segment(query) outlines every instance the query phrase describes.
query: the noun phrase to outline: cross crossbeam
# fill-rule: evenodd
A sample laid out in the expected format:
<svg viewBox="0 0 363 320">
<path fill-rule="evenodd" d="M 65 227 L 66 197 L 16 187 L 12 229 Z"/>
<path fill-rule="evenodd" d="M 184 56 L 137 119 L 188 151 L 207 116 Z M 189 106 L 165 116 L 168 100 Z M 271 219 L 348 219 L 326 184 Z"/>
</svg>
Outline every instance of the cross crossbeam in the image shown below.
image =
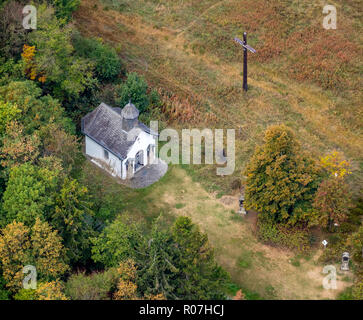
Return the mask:
<svg viewBox="0 0 363 320">
<path fill-rule="evenodd" d="M 236 37 L 235 36 L 234 41 L 238 43 L 244 48 L 248 50 L 253 53 L 256 53 L 256 50 L 250 46 L 246 44 L 243 43 L 243 41 Z"/>
</svg>

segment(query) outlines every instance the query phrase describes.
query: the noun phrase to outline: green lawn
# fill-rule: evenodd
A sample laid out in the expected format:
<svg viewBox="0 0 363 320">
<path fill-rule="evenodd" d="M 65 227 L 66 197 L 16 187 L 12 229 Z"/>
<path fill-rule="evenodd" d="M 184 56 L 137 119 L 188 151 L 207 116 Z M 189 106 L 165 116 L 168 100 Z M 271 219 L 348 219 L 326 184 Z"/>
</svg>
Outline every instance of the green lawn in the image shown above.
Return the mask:
<svg viewBox="0 0 363 320">
<path fill-rule="evenodd" d="M 295 255 L 295 253 L 267 246 L 258 242 L 253 232 L 253 217 L 241 217 L 237 215 L 238 199 L 236 195 L 233 203 L 226 205 L 225 196 L 217 198 L 215 193 L 207 192 L 199 182 L 193 180 L 189 174 L 181 166 L 170 166 L 165 176 L 156 183 L 144 189 L 134 190 L 126 187 L 94 165 L 87 161 L 84 168 L 85 182 L 90 189 L 99 188 L 102 192 L 102 198 L 107 199 L 108 209 L 116 214 L 123 214 L 127 212 L 136 220 L 146 223 L 145 232 L 149 232 L 152 221 L 161 214 L 164 225 L 170 225 L 176 217 L 183 215 L 191 217 L 193 222 L 198 224 L 202 230 L 207 233 L 210 241 L 215 250 L 216 260 L 232 275 L 231 294 L 236 292 L 239 288 L 243 288 L 250 298 L 283 299 L 310 299 L 335 298 L 336 294 L 351 284 L 351 275 L 338 275 L 338 288 L 335 292 L 321 289 L 323 276 L 322 271 L 323 266 L 316 263 L 320 252 L 312 252 L 312 257 L 308 259 Z"/>
</svg>

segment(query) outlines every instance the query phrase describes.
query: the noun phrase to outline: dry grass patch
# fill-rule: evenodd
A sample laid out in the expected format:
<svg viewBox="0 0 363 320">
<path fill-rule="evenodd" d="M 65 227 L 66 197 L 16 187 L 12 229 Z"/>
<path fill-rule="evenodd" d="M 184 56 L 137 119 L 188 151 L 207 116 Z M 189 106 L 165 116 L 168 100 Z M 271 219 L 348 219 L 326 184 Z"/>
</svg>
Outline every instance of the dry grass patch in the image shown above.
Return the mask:
<svg viewBox="0 0 363 320">
<path fill-rule="evenodd" d="M 173 100 L 166 103 L 171 106 L 158 111 L 165 112 L 165 118 L 174 128 L 180 126 L 231 128 L 236 129 L 236 168 L 234 177 L 228 177 L 223 180 L 201 167 L 197 170 L 211 182 L 218 184 L 226 192 L 229 188 L 230 183 L 236 176 L 241 176 L 247 160 L 252 154 L 256 144 L 261 142 L 264 130 L 270 125 L 283 122 L 295 130 L 304 147 L 317 157 L 335 148 L 343 150 L 348 157 L 358 161 L 362 161 L 363 148 L 361 126 L 362 114 L 358 104 L 359 99 L 345 94 L 344 98 L 325 91 L 315 85 L 291 80 L 279 66 L 286 63 L 279 62 L 273 66 L 264 61 L 251 61 L 249 71 L 250 92 L 244 94 L 241 87 L 241 75 L 242 67 L 240 61 L 241 50 L 234 46 L 233 40 L 226 48 L 226 39 L 217 43 L 211 35 L 211 42 L 226 50 L 232 50 L 235 59 L 226 60 L 221 58 L 213 48 L 202 53 L 191 49 L 192 40 L 189 36 L 198 37 L 194 32 L 196 28 L 203 28 L 203 22 L 206 18 L 229 19 L 229 14 L 236 14 L 241 11 L 241 4 L 237 1 L 200 1 L 166 2 L 155 11 L 155 4 L 150 1 L 125 1 L 129 9 L 120 11 L 104 10 L 101 3 L 95 0 L 82 2 L 80 10 L 75 14 L 76 24 L 84 35 L 100 37 L 118 48 L 119 52 L 129 71 L 136 71 L 144 75 L 150 84 L 154 87 L 171 94 Z M 288 6 L 288 14 L 295 11 L 294 5 L 280 1 L 272 7 Z M 261 1 L 247 1 L 253 17 L 253 8 L 260 6 Z M 357 182 L 361 174 L 359 166 L 356 167 Z M 228 34 L 235 35 L 238 30 L 227 29 Z M 199 37 L 210 36 L 207 28 Z M 224 16 L 220 12 L 230 8 Z M 175 22 L 172 17 L 183 18 Z M 352 26 L 348 25 L 344 30 L 351 30 Z M 309 14 L 314 15 L 314 6 Z M 163 26 L 155 25 L 158 20 Z M 258 50 L 262 47 L 256 43 Z M 261 15 L 262 23 L 266 22 Z M 216 169 L 211 167 L 210 172 Z"/>
<path fill-rule="evenodd" d="M 291 261 L 294 257 L 294 253 L 265 245 L 258 242 L 253 233 L 252 221 L 245 219 L 236 220 L 232 218 L 237 213 L 231 213 L 231 198 L 226 203 L 226 196 L 216 200 L 214 195 L 208 193 L 179 167 L 171 167 L 169 173 L 177 181 L 174 185 L 173 179 L 169 179 L 168 184 L 159 186 L 152 190 L 152 194 L 158 194 L 160 198 L 160 204 L 167 203 L 175 216 L 185 215 L 191 217 L 193 221 L 199 225 L 203 231 L 207 233 L 211 243 L 215 249 L 217 259 L 222 266 L 231 273 L 233 280 L 240 285 L 257 292 L 262 296 L 267 298 L 290 299 L 332 299 L 339 292 L 351 284 L 341 280 L 345 275 L 338 275 L 338 290 L 321 290 L 323 275 L 322 272 L 323 266 L 317 264 L 317 259 L 321 252 L 316 252 L 312 258 L 306 260 L 301 257 L 299 266 L 292 265 Z M 181 208 L 174 208 L 179 203 L 186 204 Z M 232 197 L 236 202 L 238 197 Z"/>
</svg>

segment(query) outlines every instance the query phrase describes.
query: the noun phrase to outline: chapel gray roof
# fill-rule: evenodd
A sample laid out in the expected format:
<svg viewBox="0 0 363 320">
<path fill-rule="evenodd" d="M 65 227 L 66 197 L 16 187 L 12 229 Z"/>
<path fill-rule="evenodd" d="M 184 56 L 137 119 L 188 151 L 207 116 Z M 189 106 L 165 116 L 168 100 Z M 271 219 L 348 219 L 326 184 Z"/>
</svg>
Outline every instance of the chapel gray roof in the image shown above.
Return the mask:
<svg viewBox="0 0 363 320">
<path fill-rule="evenodd" d="M 112 107 L 112 109 L 118 113 L 120 116 L 121 114 L 122 109 L 119 107 Z"/>
<path fill-rule="evenodd" d="M 128 120 L 135 119 L 139 116 L 139 111 L 135 106 L 135 105 L 131 103 L 131 101 L 126 105 L 125 105 L 121 112 L 121 114 L 124 118 Z"/>
<path fill-rule="evenodd" d="M 88 136 L 102 146 L 114 154 L 121 159 L 126 159 L 129 148 L 134 144 L 136 138 L 135 131 L 144 131 L 148 133 L 152 131 L 144 124 L 138 121 L 134 127 L 133 134 L 129 134 L 124 130 L 122 128 L 122 112 L 116 109 L 120 108 L 113 108 L 102 102 L 97 108 L 82 118 L 82 133 Z M 134 137 L 130 142 L 130 136 Z"/>
</svg>

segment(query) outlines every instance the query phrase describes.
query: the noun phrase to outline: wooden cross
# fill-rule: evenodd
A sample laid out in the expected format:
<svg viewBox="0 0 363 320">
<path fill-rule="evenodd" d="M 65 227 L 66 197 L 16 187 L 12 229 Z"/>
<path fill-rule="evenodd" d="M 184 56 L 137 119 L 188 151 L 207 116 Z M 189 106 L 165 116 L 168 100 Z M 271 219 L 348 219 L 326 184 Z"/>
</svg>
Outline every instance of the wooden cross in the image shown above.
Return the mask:
<svg viewBox="0 0 363 320">
<path fill-rule="evenodd" d="M 235 36 L 234 41 L 241 45 L 243 48 L 244 53 L 243 66 L 243 88 L 246 92 L 248 90 L 247 81 L 247 50 L 248 50 L 253 53 L 256 53 L 256 50 L 247 44 L 247 34 L 245 31 L 243 34 L 243 41 L 236 37 Z"/>
</svg>

